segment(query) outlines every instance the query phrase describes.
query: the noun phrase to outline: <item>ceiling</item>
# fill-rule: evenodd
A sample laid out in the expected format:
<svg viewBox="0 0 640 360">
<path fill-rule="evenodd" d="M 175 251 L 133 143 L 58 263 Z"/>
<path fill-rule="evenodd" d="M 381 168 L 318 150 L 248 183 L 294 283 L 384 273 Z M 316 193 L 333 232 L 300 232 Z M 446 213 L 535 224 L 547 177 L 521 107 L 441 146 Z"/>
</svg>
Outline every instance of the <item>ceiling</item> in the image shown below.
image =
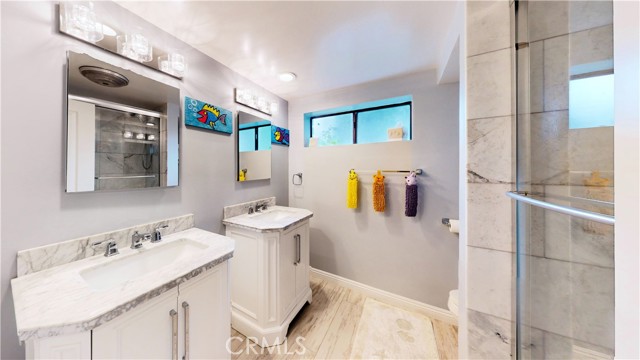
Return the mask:
<svg viewBox="0 0 640 360">
<path fill-rule="evenodd" d="M 251 80 L 285 99 L 289 99 L 419 71 L 437 68 L 445 50 L 445 40 L 452 24 L 457 5 L 457 1 L 298 1 L 294 2 L 240 1 L 196 1 L 140 2 L 120 1 L 119 4 Z M 281 82 L 276 75 L 282 72 L 294 72 L 299 78 L 289 83 Z"/>
</svg>

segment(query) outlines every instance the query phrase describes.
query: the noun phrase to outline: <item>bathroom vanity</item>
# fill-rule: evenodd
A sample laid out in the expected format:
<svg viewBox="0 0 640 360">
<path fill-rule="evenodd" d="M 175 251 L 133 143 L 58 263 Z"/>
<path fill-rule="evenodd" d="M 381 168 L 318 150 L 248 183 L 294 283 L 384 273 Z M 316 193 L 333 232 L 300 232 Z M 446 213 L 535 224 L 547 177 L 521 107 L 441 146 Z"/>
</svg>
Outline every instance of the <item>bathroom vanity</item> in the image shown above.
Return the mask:
<svg viewBox="0 0 640 360">
<path fill-rule="evenodd" d="M 314 214 L 308 210 L 277 206 L 268 206 L 262 211 L 263 204 L 258 203 L 249 207 L 258 209 L 251 214 L 247 213 L 226 218 L 222 221 L 226 226 L 226 235 L 235 240 L 236 250 L 231 263 L 231 322 L 234 329 L 255 341 L 260 346 L 271 346 L 283 343 L 290 323 L 306 302 L 310 303 L 312 299 L 309 277 L 309 219 Z"/>
<path fill-rule="evenodd" d="M 226 359 L 230 356 L 226 348 L 229 332 L 230 317 L 228 273 L 228 260 L 232 257 L 234 249 L 233 239 L 192 227 L 165 236 L 157 243 L 146 242 L 138 249 L 130 248 L 133 229 L 123 229 L 124 235 L 109 241 L 119 245 L 119 253 L 112 256 L 102 256 L 104 251 L 85 258 L 24 275 L 12 280 L 18 335 L 25 342 L 27 359 L 105 359 L 168 359 L 189 358 Z M 41 257 L 36 247 L 30 254 L 18 253 L 19 264 L 26 259 L 33 261 Z M 57 252 L 51 258 L 63 257 L 64 248 L 73 249 L 73 244 L 59 243 Z M 88 253 L 87 241 L 74 245 Z"/>
</svg>

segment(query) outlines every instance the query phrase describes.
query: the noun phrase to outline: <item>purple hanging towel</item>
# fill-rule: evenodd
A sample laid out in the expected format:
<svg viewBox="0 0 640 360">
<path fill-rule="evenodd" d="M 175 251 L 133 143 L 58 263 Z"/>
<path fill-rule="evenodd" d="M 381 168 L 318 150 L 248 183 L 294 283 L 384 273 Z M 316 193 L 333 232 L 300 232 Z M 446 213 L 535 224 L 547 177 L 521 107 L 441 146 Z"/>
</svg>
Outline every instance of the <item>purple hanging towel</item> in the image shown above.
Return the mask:
<svg viewBox="0 0 640 360">
<path fill-rule="evenodd" d="M 418 196 L 418 192 L 416 174 L 412 171 L 409 176 L 405 177 L 406 182 L 405 203 L 405 215 L 408 217 L 415 217 L 417 213 Z"/>
</svg>

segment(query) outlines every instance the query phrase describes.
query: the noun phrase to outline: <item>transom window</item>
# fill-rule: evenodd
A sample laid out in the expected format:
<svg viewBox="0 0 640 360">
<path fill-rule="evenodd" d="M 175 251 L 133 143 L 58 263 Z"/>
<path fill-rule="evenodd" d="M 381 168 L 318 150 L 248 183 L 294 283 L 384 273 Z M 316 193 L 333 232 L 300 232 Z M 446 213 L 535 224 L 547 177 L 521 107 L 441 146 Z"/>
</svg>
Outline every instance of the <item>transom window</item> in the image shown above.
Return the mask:
<svg viewBox="0 0 640 360">
<path fill-rule="evenodd" d="M 390 99 L 369 103 L 356 105 L 343 108 L 305 114 L 306 122 L 305 127 L 307 138 L 304 146 L 327 146 L 361 144 L 394 141 L 404 141 L 411 140 L 412 123 L 411 119 L 412 109 L 412 103 L 410 97 Z"/>
</svg>

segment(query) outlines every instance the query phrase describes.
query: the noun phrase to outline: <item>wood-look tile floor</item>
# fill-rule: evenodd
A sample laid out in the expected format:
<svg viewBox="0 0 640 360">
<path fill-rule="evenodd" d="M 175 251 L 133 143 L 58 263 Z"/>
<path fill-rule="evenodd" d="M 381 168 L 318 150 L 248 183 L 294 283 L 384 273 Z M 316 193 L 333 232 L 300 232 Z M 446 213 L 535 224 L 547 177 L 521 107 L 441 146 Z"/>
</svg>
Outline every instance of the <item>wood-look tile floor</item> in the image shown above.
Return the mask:
<svg viewBox="0 0 640 360">
<path fill-rule="evenodd" d="M 308 304 L 304 306 L 290 325 L 285 345 L 262 349 L 234 330 L 230 330 L 237 341 L 231 342 L 232 360 L 278 359 L 349 359 L 353 342 L 362 312 L 366 296 L 347 288 L 311 276 L 311 285 L 313 296 L 312 304 Z M 440 359 L 457 359 L 457 327 L 435 319 L 431 319 L 438 349 Z M 301 343 L 295 341 L 300 336 L 305 338 Z"/>
</svg>

